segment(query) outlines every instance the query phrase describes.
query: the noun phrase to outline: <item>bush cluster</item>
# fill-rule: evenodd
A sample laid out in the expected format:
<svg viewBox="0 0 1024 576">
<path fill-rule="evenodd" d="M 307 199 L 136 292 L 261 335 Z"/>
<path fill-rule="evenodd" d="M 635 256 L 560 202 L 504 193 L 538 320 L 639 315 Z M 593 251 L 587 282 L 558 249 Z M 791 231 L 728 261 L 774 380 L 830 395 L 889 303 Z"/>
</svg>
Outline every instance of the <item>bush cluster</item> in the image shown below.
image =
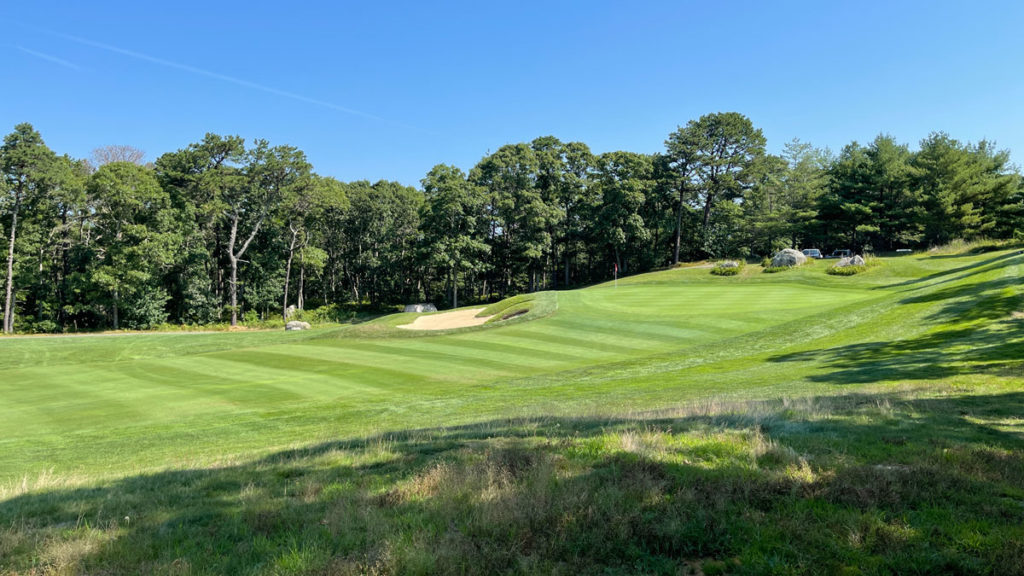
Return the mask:
<svg viewBox="0 0 1024 576">
<path fill-rule="evenodd" d="M 839 276 L 852 276 L 868 270 L 868 266 L 850 266 L 840 267 L 833 265 L 826 269 L 827 274 Z"/>
<path fill-rule="evenodd" d="M 724 262 L 719 262 L 711 269 L 710 274 L 718 276 L 735 276 L 740 274 L 745 265 L 745 263 L 741 260 L 736 260 L 739 266 L 735 267 L 727 267 L 723 266 Z"/>
</svg>

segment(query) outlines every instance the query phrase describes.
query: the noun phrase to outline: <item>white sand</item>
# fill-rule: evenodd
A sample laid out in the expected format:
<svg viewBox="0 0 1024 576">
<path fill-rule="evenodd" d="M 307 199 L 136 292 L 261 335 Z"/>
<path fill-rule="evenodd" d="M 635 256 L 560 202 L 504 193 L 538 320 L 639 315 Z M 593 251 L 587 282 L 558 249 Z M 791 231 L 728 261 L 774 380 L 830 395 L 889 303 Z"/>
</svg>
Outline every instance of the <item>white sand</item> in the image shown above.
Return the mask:
<svg viewBox="0 0 1024 576">
<path fill-rule="evenodd" d="M 474 308 L 476 309 L 461 310 L 436 314 L 430 314 L 417 317 L 411 324 L 401 325 L 397 326 L 398 328 L 414 330 L 442 330 L 460 328 L 481 325 L 492 317 L 475 317 L 485 308 Z"/>
</svg>

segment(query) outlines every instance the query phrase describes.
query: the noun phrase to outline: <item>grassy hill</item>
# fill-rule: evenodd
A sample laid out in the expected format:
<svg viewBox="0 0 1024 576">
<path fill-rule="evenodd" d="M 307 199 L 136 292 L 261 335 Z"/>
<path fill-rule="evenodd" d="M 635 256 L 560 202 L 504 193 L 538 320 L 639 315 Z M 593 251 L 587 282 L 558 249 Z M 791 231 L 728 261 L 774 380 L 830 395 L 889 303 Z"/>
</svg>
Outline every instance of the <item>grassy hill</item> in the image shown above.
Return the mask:
<svg viewBox="0 0 1024 576">
<path fill-rule="evenodd" d="M 301 333 L 174 334 L 0 339 L 0 573 L 332 574 L 393 573 L 847 573 L 1024 573 L 1024 255 L 1016 250 L 928 254 L 890 259 L 854 277 L 825 275 L 825 262 L 771 275 L 749 265 L 736 277 L 712 277 L 707 269 L 680 269 L 638 276 L 583 290 L 537 294 L 528 315 L 441 334 L 398 330 L 413 316 L 400 314 L 363 324 Z"/>
</svg>

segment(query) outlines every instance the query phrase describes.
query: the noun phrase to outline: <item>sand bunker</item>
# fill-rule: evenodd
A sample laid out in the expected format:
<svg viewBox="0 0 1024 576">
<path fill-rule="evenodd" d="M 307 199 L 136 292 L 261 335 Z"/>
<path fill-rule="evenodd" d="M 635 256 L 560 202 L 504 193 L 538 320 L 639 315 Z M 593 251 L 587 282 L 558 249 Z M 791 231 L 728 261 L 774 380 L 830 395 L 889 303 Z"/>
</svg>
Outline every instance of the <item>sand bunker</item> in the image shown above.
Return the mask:
<svg viewBox="0 0 1024 576">
<path fill-rule="evenodd" d="M 418 317 L 410 324 L 396 326 L 399 328 L 415 330 L 442 330 L 460 328 L 481 325 L 485 323 L 490 317 L 475 317 L 485 308 L 476 308 L 474 309 L 462 310 L 437 314 L 431 314 Z"/>
</svg>

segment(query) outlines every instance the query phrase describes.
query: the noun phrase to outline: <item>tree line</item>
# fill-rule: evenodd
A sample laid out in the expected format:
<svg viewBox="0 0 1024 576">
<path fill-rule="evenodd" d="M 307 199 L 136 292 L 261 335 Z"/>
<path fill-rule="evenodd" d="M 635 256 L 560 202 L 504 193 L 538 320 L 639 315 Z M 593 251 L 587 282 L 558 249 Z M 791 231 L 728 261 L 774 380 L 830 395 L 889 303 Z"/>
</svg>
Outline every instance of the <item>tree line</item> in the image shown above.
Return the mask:
<svg viewBox="0 0 1024 576">
<path fill-rule="evenodd" d="M 0 225 L 7 241 L 3 331 L 53 332 L 250 321 L 283 315 L 289 308 L 335 310 L 339 305 L 381 307 L 402 302 L 429 301 L 455 306 L 530 291 L 565 288 L 648 270 L 696 259 L 760 257 L 786 247 L 880 251 L 931 246 L 957 238 L 1009 238 L 1023 228 L 1024 181 L 1006 152 L 987 142 L 961 142 L 940 131 L 925 138 L 916 151 L 884 134 L 865 146 L 853 141 L 836 154 L 794 139 L 779 156 L 766 153 L 764 134 L 740 113 L 715 113 L 693 120 L 668 135 L 663 153 L 592 152 L 586 144 L 547 137 L 504 146 L 482 158 L 469 172 L 441 163 L 426 173 L 419 189 L 388 181 L 343 182 L 314 172 L 303 152 L 295 147 L 214 134 L 143 166 L 143 153 L 126 145 L 97 149 L 92 162 L 54 153 L 30 124 L 18 124 L 0 146 Z"/>
</svg>

